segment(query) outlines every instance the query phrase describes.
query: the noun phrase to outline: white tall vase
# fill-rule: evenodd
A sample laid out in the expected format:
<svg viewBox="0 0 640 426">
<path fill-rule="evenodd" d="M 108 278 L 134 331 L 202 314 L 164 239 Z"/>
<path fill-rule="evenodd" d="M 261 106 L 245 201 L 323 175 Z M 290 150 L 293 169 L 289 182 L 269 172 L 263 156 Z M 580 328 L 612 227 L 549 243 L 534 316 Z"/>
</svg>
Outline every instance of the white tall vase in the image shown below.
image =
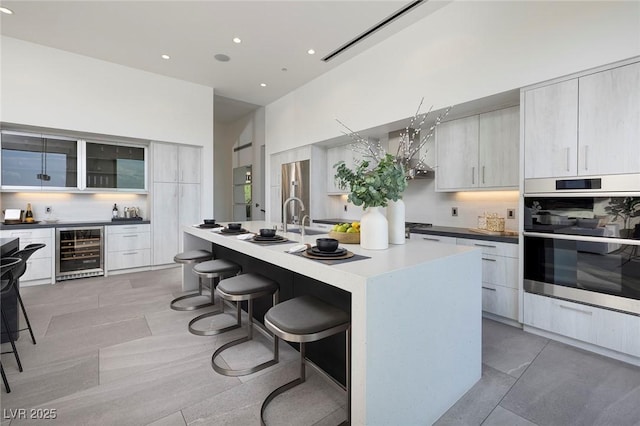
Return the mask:
<svg viewBox="0 0 640 426">
<path fill-rule="evenodd" d="M 383 213 L 381 207 L 368 207 L 361 218 L 360 225 L 360 244 L 362 248 L 374 250 L 383 250 L 388 248 L 389 237 L 388 230 L 388 223 L 387 219 Z"/>
<path fill-rule="evenodd" d="M 387 208 L 387 217 L 389 232 L 389 244 L 405 244 L 405 204 L 402 199 L 398 199 L 398 201 L 389 200 Z"/>
</svg>

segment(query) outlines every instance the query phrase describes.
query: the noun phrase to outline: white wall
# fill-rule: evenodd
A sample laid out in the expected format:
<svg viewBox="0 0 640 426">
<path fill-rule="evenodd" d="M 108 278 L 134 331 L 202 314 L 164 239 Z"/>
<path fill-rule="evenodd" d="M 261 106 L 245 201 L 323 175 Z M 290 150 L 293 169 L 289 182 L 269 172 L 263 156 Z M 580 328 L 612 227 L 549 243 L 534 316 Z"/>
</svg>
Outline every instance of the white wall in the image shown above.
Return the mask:
<svg viewBox="0 0 640 426">
<path fill-rule="evenodd" d="M 640 2 L 574 2 L 460 1 L 454 2 L 278 100 L 266 106 L 266 139 L 267 155 L 340 136 L 340 128 L 334 119 L 338 118 L 357 131 L 384 125 L 412 116 L 420 100 L 424 95 L 425 104 L 436 109 L 477 99 L 635 56 L 640 55 Z M 453 195 L 435 194 L 428 185 L 407 191 L 409 205 L 450 210 Z M 437 215 L 431 220 L 425 212 L 425 220 L 430 222 L 467 225 L 475 214 L 454 220 L 449 213 Z M 503 200 L 486 203 L 488 210 L 503 210 Z M 416 210 L 408 207 L 407 220 L 412 220 Z"/>
<path fill-rule="evenodd" d="M 213 172 L 211 164 L 213 157 L 213 88 L 195 84 L 7 37 L 1 37 L 0 121 L 10 123 L 152 140 L 203 146 L 202 211 L 206 217 L 213 211 Z"/>
</svg>

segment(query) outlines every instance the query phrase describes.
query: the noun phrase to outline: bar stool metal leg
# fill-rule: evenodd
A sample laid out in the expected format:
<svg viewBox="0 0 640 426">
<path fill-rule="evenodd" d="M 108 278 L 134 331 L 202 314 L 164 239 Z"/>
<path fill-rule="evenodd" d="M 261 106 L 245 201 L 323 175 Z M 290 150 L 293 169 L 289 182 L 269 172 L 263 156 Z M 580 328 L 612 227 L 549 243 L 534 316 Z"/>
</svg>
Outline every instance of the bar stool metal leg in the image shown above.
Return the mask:
<svg viewBox="0 0 640 426">
<path fill-rule="evenodd" d="M 0 361 L 0 370 L 3 382 L 4 382 L 5 389 L 7 393 L 10 393 L 11 391 L 8 381 L 1 363 Z"/>
<path fill-rule="evenodd" d="M 2 322 L 5 329 L 5 331 L 8 335 L 10 343 L 12 347 L 12 351 L 14 355 L 20 372 L 24 371 L 23 370 L 16 346 L 15 345 L 12 333 L 13 332 L 9 329 L 8 324 L 9 324 L 5 314 L 3 310 L 2 313 Z M 8 352 L 1 352 L 4 353 L 10 353 Z"/>
<path fill-rule="evenodd" d="M 36 340 L 34 336 L 30 322 L 25 308 L 19 291 L 17 287 L 17 286 L 14 287 L 16 294 L 17 298 L 22 310 L 24 318 L 26 322 L 33 344 L 36 344 Z"/>
<path fill-rule="evenodd" d="M 176 298 L 172 300 L 170 305 L 171 309 L 178 311 L 191 311 L 214 305 L 215 303 L 211 301 L 212 297 L 209 302 L 207 302 L 200 304 L 188 306 L 180 306 L 176 305 L 176 302 L 196 297 L 203 296 L 203 286 L 202 279 L 203 278 L 199 277 L 199 287 L 197 292 L 190 294 L 181 296 Z M 213 290 L 210 291 L 213 293 Z"/>
</svg>

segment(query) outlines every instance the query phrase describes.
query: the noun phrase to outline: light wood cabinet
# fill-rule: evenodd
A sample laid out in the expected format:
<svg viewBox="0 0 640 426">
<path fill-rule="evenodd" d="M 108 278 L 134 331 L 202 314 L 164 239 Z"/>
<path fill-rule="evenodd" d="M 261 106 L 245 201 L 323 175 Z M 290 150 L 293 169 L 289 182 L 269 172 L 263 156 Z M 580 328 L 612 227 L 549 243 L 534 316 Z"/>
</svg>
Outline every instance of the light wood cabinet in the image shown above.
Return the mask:
<svg viewBox="0 0 640 426">
<path fill-rule="evenodd" d="M 178 160 L 179 182 L 182 183 L 201 183 L 201 174 L 202 150 L 201 148 L 186 146 L 179 146 L 178 153 Z"/>
<path fill-rule="evenodd" d="M 201 177 L 201 148 L 176 144 L 158 143 L 153 143 L 153 182 L 160 182 L 200 183 Z"/>
<path fill-rule="evenodd" d="M 179 184 L 179 194 L 178 211 L 179 225 L 192 225 L 202 223 L 202 219 L 200 212 L 200 184 L 194 183 L 183 184 Z"/>
<path fill-rule="evenodd" d="M 132 268 L 146 267 L 150 266 L 151 256 L 150 225 L 144 224 L 139 225 L 133 225 L 111 226 L 106 227 L 107 241 L 107 271 L 113 271 Z"/>
<path fill-rule="evenodd" d="M 179 228 L 178 205 L 178 183 L 158 182 L 154 183 L 153 194 L 153 216 L 152 220 L 153 232 L 153 265 L 159 265 L 173 263 L 174 256 L 178 253 L 179 245 Z"/>
<path fill-rule="evenodd" d="M 468 117 L 440 124 L 436 130 L 436 148 L 437 152 L 436 187 L 438 191 L 452 191 L 482 189 L 495 189 L 514 188 L 518 186 L 519 130 L 519 107 L 512 107 Z"/>
<path fill-rule="evenodd" d="M 524 140 L 525 178 L 542 178 L 636 173 L 640 172 L 640 119 L 640 63 L 633 63 L 524 91 Z"/>
<path fill-rule="evenodd" d="M 518 245 L 516 244 L 462 238 L 458 238 L 456 244 L 477 247 L 482 250 L 482 289 L 483 311 L 495 315 L 517 321 L 518 317 Z"/>
</svg>

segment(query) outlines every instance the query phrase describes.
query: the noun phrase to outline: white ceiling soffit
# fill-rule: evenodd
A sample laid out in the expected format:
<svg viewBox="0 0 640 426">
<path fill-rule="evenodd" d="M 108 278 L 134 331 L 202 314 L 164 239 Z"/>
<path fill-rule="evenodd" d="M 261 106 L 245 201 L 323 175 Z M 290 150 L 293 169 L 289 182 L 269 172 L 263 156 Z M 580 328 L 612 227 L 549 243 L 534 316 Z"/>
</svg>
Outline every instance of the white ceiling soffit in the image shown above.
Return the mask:
<svg viewBox="0 0 640 426">
<path fill-rule="evenodd" d="M 13 10 L 13 15 L 0 14 L 0 30 L 3 35 L 212 87 L 218 95 L 258 105 L 265 105 L 313 79 L 446 5 L 449 1 L 434 0 L 426 1 L 363 39 L 326 63 L 323 58 L 412 3 L 406 0 L 363 0 L 215 1 L 99 1 L 15 1 L 2 1 L 2 5 Z M 229 62 L 220 62 L 213 58 L 217 53 L 230 56 Z M 316 55 L 306 54 L 309 49 L 315 49 Z M 238 44 L 233 42 L 234 36 L 243 40 Z M 161 54 L 168 54 L 172 59 L 162 59 Z"/>
<path fill-rule="evenodd" d="M 214 98 L 214 120 L 218 123 L 230 123 L 237 120 L 242 117 L 243 117 L 256 110 L 260 106 L 233 99 L 215 95 Z"/>
</svg>

